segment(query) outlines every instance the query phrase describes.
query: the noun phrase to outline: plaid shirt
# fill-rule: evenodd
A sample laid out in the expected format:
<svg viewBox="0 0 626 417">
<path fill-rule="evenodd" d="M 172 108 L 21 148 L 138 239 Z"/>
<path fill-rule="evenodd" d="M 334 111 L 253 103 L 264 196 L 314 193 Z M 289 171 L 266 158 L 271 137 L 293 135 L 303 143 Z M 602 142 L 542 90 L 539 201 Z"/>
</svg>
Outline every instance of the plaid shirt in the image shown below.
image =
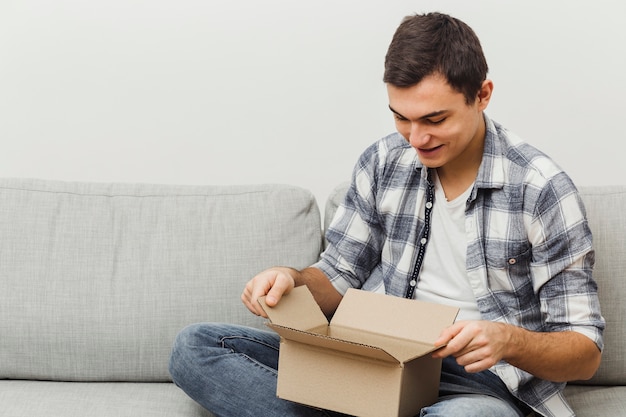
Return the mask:
<svg viewBox="0 0 626 417">
<path fill-rule="evenodd" d="M 588 227 L 582 202 L 571 179 L 547 156 L 525 143 L 485 116 L 487 126 L 483 158 L 473 189 L 466 205 L 465 224 L 467 239 L 467 276 L 483 319 L 513 324 L 536 332 L 575 331 L 589 336 L 602 350 L 604 322 L 600 312 L 596 283 L 592 277 L 594 258 L 591 233 Z M 420 232 L 424 226 L 425 200 L 427 173 L 414 150 L 401 135 L 394 133 L 373 144 L 361 156 L 354 170 L 352 181 L 344 202 L 338 209 L 327 234 L 328 245 L 316 267 L 322 270 L 341 293 L 352 287 L 404 297 L 415 263 Z M 542 380 L 502 361 L 490 369 L 505 382 L 511 392 L 539 413 L 548 416 L 574 416 L 561 393 L 565 384 Z"/>
</svg>

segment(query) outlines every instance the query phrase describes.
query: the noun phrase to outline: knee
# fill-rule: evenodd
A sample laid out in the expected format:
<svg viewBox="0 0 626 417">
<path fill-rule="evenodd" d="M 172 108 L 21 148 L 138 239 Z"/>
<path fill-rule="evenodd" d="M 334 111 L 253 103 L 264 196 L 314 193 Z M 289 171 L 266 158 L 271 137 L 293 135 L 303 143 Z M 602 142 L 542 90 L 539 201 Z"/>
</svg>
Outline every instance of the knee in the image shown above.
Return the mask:
<svg viewBox="0 0 626 417">
<path fill-rule="evenodd" d="M 169 372 L 174 382 L 178 385 L 181 379 L 188 374 L 190 368 L 194 366 L 196 353 L 200 346 L 209 347 L 209 342 L 206 336 L 206 331 L 203 330 L 206 325 L 202 324 L 192 324 L 182 329 L 175 338 L 172 347 L 169 363 Z"/>
<path fill-rule="evenodd" d="M 193 346 L 198 344 L 200 338 L 203 332 L 202 330 L 205 325 L 206 324 L 198 323 L 196 324 L 192 324 L 187 326 L 180 331 L 174 339 L 173 348 L 174 351 L 189 346 Z"/>
<path fill-rule="evenodd" d="M 172 356 L 177 356 L 186 351 L 191 347 L 199 345 L 199 335 L 201 334 L 201 330 L 202 324 L 192 324 L 182 329 L 176 336 L 173 343 L 172 348 Z"/>
</svg>

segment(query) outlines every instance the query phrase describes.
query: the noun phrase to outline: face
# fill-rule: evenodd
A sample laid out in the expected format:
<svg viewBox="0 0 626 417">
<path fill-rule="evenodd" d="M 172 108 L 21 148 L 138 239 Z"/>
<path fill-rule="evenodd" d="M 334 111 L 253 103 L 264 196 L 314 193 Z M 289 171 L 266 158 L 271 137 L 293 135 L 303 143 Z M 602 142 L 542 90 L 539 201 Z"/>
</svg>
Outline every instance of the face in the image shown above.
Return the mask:
<svg viewBox="0 0 626 417">
<path fill-rule="evenodd" d="M 436 74 L 427 77 L 414 86 L 402 88 L 387 84 L 389 106 L 394 115 L 397 129 L 417 152 L 420 160 L 426 167 L 443 169 L 462 170 L 475 166 L 476 170 L 482 158 L 485 128 L 482 112 L 487 107 L 493 86 L 490 80 L 485 81 L 474 102 L 468 105 L 464 95 L 454 90 L 442 75 Z"/>
</svg>

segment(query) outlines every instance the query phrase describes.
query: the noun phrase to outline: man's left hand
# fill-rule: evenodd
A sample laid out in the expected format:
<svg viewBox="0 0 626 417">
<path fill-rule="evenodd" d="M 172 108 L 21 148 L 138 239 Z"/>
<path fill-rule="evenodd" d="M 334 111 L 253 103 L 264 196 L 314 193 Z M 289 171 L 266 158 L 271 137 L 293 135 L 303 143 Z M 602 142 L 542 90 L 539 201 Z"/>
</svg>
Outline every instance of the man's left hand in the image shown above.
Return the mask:
<svg viewBox="0 0 626 417">
<path fill-rule="evenodd" d="M 451 355 L 455 357 L 458 364 L 465 367 L 466 372 L 479 372 L 488 369 L 505 357 L 507 347 L 511 340 L 510 325 L 487 321 L 459 321 L 443 330 L 439 337 L 435 342 L 436 346 L 447 345 L 433 353 L 433 358 L 443 358 Z"/>
</svg>

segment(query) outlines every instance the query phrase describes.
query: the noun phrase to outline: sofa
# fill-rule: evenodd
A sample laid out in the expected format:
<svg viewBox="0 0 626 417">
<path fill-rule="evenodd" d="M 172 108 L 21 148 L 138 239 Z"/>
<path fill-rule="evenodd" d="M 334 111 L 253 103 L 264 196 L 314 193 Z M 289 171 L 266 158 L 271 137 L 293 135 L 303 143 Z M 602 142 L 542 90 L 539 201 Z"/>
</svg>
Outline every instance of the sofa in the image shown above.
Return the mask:
<svg viewBox="0 0 626 417">
<path fill-rule="evenodd" d="M 244 284 L 256 273 L 275 264 L 302 268 L 316 261 L 324 246 L 323 230 L 345 194 L 347 184 L 340 184 L 325 203 L 323 223 L 315 197 L 308 190 L 287 184 L 226 186 L 96 183 L 5 178 L 0 181 L 0 417 L 212 417 L 172 383 L 167 369 L 173 338 L 187 324 L 203 321 L 229 322 L 264 328 L 264 320 L 249 313 L 239 299 Z M 592 380 L 568 384 L 566 395 L 579 416 L 626 416 L 626 327 L 625 318 L 626 216 L 621 208 L 626 204 L 626 186 L 607 187 L 581 187 L 597 249 L 596 272 L 607 329 L 605 333 L 606 346 L 602 366 Z"/>
</svg>

